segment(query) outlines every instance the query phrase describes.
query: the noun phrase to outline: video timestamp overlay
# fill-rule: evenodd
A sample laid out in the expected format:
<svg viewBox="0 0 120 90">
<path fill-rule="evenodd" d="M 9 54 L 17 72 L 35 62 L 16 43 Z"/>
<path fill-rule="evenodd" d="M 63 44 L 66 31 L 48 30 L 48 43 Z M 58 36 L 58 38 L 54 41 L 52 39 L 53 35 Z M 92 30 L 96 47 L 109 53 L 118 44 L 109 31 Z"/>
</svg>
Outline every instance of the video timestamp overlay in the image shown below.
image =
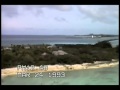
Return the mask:
<svg viewBox="0 0 120 90">
<path fill-rule="evenodd" d="M 48 65 L 41 65 L 36 67 L 35 65 L 17 65 L 17 77 L 22 78 L 29 78 L 33 77 L 37 78 L 44 77 L 45 71 L 49 70 L 48 69 Z M 66 72 L 61 71 L 57 72 L 57 71 L 53 72 L 48 72 L 48 75 L 46 76 L 51 77 L 56 77 L 60 78 L 61 76 L 61 78 L 66 76 L 65 73 Z"/>
</svg>

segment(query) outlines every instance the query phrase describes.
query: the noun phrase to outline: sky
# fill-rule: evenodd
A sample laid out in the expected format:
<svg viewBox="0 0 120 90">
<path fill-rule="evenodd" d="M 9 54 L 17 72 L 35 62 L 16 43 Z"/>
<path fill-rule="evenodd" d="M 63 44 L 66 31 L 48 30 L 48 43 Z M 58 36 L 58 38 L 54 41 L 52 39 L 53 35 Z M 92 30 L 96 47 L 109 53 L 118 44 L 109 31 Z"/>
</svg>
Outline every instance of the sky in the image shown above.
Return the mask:
<svg viewBox="0 0 120 90">
<path fill-rule="evenodd" d="M 119 28 L 119 6 L 117 5 L 2 5 L 1 8 L 1 17 L 2 35 L 79 35 L 92 34 L 90 33 L 97 34 L 117 34 L 118 36 Z"/>
</svg>

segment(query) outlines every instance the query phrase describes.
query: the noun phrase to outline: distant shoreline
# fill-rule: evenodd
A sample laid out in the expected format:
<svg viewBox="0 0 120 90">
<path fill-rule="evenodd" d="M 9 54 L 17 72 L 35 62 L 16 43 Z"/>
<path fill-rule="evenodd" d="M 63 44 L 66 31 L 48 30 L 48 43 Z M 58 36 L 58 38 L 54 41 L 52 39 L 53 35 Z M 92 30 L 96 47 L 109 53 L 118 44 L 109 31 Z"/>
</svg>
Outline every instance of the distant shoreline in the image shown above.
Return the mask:
<svg viewBox="0 0 120 90">
<path fill-rule="evenodd" d="M 7 47 L 11 47 L 11 43 L 13 45 L 44 45 L 42 44 L 49 45 L 63 44 L 70 45 L 68 44 L 73 45 L 79 45 L 77 44 L 87 45 L 91 44 L 91 45 L 95 44 L 99 41 L 104 41 L 104 39 L 109 40 L 110 39 L 114 39 L 112 38 L 117 39 L 118 39 L 118 40 L 113 40 L 115 41 L 119 41 L 119 38 L 117 37 L 119 36 L 111 37 L 99 37 L 101 38 L 95 37 L 94 38 L 88 37 L 83 37 L 83 35 L 77 36 L 73 35 L 7 35 L 3 35 L 2 41 L 4 41 L 2 44 L 2 46 Z M 50 37 L 54 37 L 55 36 L 56 39 L 56 36 L 59 36 L 57 37 L 62 39 L 61 40 L 65 39 L 65 40 L 69 38 L 73 38 L 85 39 L 89 40 L 87 39 L 99 39 L 97 41 L 91 42 L 86 41 L 82 42 L 80 42 L 76 39 L 76 40 L 74 43 L 72 39 L 69 40 L 71 41 L 65 41 L 67 42 L 61 41 L 63 42 L 59 41 L 61 42 L 57 42 L 60 40 L 58 38 L 58 41 L 50 42 L 46 42 L 46 39 L 45 42 L 41 43 L 36 42 L 37 39 L 33 40 L 32 41 L 32 42 L 29 43 L 28 41 L 30 40 L 31 40 L 31 39 L 31 37 L 29 36 L 34 36 L 32 37 L 33 39 L 34 37 L 39 39 L 40 37 L 44 38 L 48 37 L 50 40 L 54 40 Z M 6 40 L 10 38 L 12 39 L 13 38 L 19 38 L 23 37 L 24 36 L 24 38 L 25 38 L 30 38 L 29 40 L 27 41 L 28 40 L 26 39 L 26 40 L 27 42 L 23 42 L 22 43 L 20 39 L 19 43 L 14 40 L 10 43 L 9 44 Z M 40 40 L 39 40 L 37 41 L 42 41 Z M 111 44 L 113 45 L 112 42 Z M 25 37 L 26 36 L 28 37 Z M 117 44 L 118 46 L 118 43 Z"/>
<path fill-rule="evenodd" d="M 1 77 L 2 79 L 8 76 L 17 75 L 17 74 L 19 72 L 23 73 L 21 72 L 32 73 L 43 72 L 58 71 L 70 71 L 77 70 L 92 69 L 103 68 L 108 67 L 112 67 L 118 65 L 119 65 L 119 61 L 115 62 L 107 63 L 98 64 L 88 63 L 79 64 L 69 65 L 48 65 L 48 70 L 44 71 L 39 69 L 39 68 L 37 65 L 35 70 L 28 71 L 24 71 L 20 70 L 18 71 L 17 68 L 17 67 L 2 69 L 1 72 Z"/>
</svg>

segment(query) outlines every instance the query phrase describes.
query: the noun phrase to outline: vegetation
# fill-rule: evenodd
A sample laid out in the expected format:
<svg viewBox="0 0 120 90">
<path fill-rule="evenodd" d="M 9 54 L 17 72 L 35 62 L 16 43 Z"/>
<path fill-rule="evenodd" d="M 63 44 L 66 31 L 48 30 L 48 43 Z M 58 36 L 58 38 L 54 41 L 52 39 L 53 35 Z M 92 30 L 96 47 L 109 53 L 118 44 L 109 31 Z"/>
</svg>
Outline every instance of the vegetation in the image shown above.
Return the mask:
<svg viewBox="0 0 120 90">
<path fill-rule="evenodd" d="M 95 44 L 95 46 L 103 48 L 112 48 L 112 46 L 109 42 L 105 41 L 101 41 L 103 42 L 99 42 Z"/>
<path fill-rule="evenodd" d="M 116 46 L 116 52 L 119 53 L 119 46 L 120 45 Z"/>
<path fill-rule="evenodd" d="M 46 45 L 35 46 L 33 45 L 29 45 L 30 47 L 29 49 L 25 49 L 23 45 L 22 46 L 12 45 L 12 50 L 4 50 L 4 48 L 1 52 L 2 58 L 2 68 L 15 67 L 18 65 L 43 65 L 52 64 L 50 65 L 59 64 L 74 64 L 89 63 L 93 63 L 95 61 L 111 61 L 112 58 L 118 59 L 119 50 L 119 46 L 112 48 L 111 44 L 108 42 L 98 42 L 97 44 L 93 45 L 63 45 L 65 44 L 60 45 L 60 44 L 55 46 L 63 48 L 61 49 L 69 54 L 64 55 L 60 55 L 56 56 L 52 54 L 52 51 L 57 50 L 59 50 L 59 48 L 53 49 L 48 49 Z M 48 55 L 42 55 L 45 51 L 47 54 Z"/>
</svg>

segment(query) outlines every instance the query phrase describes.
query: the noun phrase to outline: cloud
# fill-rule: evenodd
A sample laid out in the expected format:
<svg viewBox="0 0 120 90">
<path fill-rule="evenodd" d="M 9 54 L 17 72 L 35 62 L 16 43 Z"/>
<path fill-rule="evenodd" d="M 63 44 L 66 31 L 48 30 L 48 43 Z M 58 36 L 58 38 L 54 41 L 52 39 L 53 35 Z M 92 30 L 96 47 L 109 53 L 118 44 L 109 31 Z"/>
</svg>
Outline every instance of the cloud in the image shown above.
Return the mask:
<svg viewBox="0 0 120 90">
<path fill-rule="evenodd" d="M 56 10 L 61 11 L 68 11 L 72 9 L 70 5 L 2 5 L 2 10 L 3 14 L 4 14 L 9 17 L 13 17 L 18 15 L 21 13 L 17 11 L 19 10 L 17 9 L 21 8 L 25 11 L 26 9 L 26 11 L 30 11 L 34 13 L 36 15 L 38 15 L 44 12 L 43 11 L 42 9 L 45 8 Z"/>
<path fill-rule="evenodd" d="M 77 6 L 80 12 L 84 14 L 89 18 L 90 18 L 94 21 L 97 21 L 106 23 L 111 24 L 112 23 L 116 23 L 119 19 L 118 20 L 119 16 L 118 18 L 119 10 L 119 9 L 118 5 L 80 5 L 78 6 Z"/>
<path fill-rule="evenodd" d="M 61 11 L 67 11 L 71 10 L 71 6 L 67 5 L 25 5 L 23 6 L 27 8 L 25 9 L 40 9 L 44 8 L 55 9 Z"/>
<path fill-rule="evenodd" d="M 118 24 L 119 16 L 119 6 L 117 5 L 77 5 L 74 7 L 77 7 L 81 14 L 85 15 L 85 19 L 88 18 L 93 19 L 91 20 L 95 22 L 97 21 L 105 23 L 112 24 L 117 22 Z M 37 16 L 44 13 L 44 10 L 42 9 L 46 8 L 52 10 L 57 10 L 63 12 L 69 11 L 72 10 L 73 6 L 72 8 L 72 5 L 2 5 L 2 14 L 3 14 L 8 17 L 14 17 L 20 15 L 18 14 L 22 14 L 25 10 L 25 12 L 28 11 L 35 15 L 36 16 L 37 14 Z M 63 18 L 55 18 L 56 21 L 67 21 Z M 20 10 L 21 8 L 21 12 Z"/>
<path fill-rule="evenodd" d="M 61 17 L 61 18 L 56 17 L 54 18 L 56 21 L 63 22 L 67 22 L 67 20 L 66 19 Z"/>
<path fill-rule="evenodd" d="M 3 14 L 9 17 L 17 16 L 19 14 L 18 11 L 18 5 L 2 5 L 2 9 L 1 9 Z"/>
</svg>

